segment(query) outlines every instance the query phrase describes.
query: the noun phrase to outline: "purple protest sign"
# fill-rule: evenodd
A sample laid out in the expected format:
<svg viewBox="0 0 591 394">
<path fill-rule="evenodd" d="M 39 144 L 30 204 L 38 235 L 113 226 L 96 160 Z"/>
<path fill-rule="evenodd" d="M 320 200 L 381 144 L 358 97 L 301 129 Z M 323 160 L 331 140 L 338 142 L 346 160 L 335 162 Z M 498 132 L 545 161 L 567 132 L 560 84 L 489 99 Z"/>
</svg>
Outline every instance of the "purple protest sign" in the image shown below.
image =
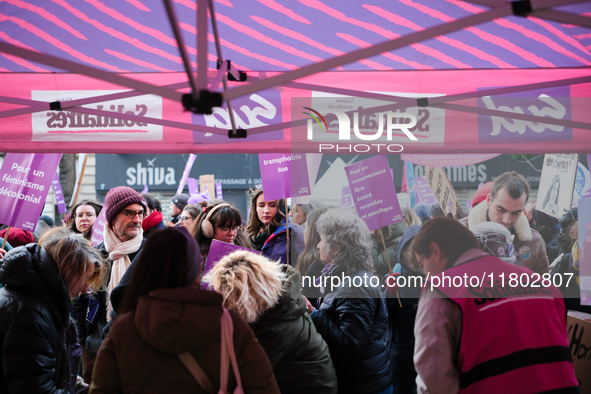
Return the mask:
<svg viewBox="0 0 591 394">
<path fill-rule="evenodd" d="M 390 169 L 385 155 L 378 155 L 346 167 L 345 169 L 353 197 L 353 201 L 357 211 L 358 216 L 365 222 L 370 230 L 374 230 L 394 223 L 401 222 L 403 218 L 395 187 L 390 174 Z"/>
<path fill-rule="evenodd" d="M 59 178 L 59 174 L 56 172 L 52 181 L 53 189 L 54 189 L 54 193 L 59 214 L 63 214 L 67 213 L 67 210 L 60 181 Z"/>
<path fill-rule="evenodd" d="M 199 194 L 199 189 L 197 180 L 194 178 L 189 177 L 187 180 L 188 187 L 189 191 L 189 195 L 194 195 Z"/>
<path fill-rule="evenodd" d="M 221 183 L 217 183 L 215 184 L 216 190 L 216 198 L 220 200 L 223 200 L 222 185 Z"/>
<path fill-rule="evenodd" d="M 341 209 L 346 209 L 352 207 L 353 205 L 351 190 L 349 186 L 346 186 L 342 188 Z"/>
<path fill-rule="evenodd" d="M 105 226 L 107 222 L 106 217 L 106 212 L 104 206 L 96 219 L 93 225 L 91 236 L 91 245 L 94 247 L 98 246 L 103 240 L 103 234 Z"/>
<path fill-rule="evenodd" d="M 23 230 L 34 231 L 36 225 L 44 204 L 53 178 L 51 174 L 55 174 L 62 154 L 38 154 L 6 153 L 0 172 L 0 207 L 0 223 L 19 228 Z"/>
<path fill-rule="evenodd" d="M 147 194 L 148 192 L 148 185 L 146 184 L 144 184 L 144 187 L 142 191 L 141 190 L 141 194 Z"/>
<path fill-rule="evenodd" d="M 415 177 L 415 189 L 417 193 L 417 197 L 419 202 L 424 202 L 431 205 L 438 203 L 425 177 L 424 176 L 420 177 Z"/>
<path fill-rule="evenodd" d="M 264 192 L 265 200 L 273 200 L 310 195 L 310 188 L 306 158 L 305 154 L 259 154 L 259 161 Z"/>
<path fill-rule="evenodd" d="M 194 162 L 196 158 L 196 154 L 190 154 L 188 159 L 182 176 L 178 186 L 176 194 L 180 194 L 183 190 L 188 177 L 191 170 Z"/>
<path fill-rule="evenodd" d="M 204 269 L 203 276 L 209 272 L 222 258 L 236 251 L 248 251 L 257 254 L 261 253 L 247 248 L 234 245 L 223 242 L 213 239 L 211 243 Z M 207 284 L 202 282 L 200 286 L 204 289 L 214 290 Z"/>
</svg>

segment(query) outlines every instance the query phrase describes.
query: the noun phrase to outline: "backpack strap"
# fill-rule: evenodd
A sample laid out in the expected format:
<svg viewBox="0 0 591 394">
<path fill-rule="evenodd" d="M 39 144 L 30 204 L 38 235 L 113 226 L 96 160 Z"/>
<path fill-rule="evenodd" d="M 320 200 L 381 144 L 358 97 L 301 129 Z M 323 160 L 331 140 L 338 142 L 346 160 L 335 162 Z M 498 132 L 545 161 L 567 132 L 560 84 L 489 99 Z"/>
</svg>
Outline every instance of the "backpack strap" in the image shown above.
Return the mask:
<svg viewBox="0 0 591 394">
<path fill-rule="evenodd" d="M 200 366 L 194 358 L 188 351 L 177 355 L 193 376 L 203 388 L 206 391 L 210 394 L 214 394 L 215 390 L 213 385 L 208 377 Z"/>
<path fill-rule="evenodd" d="M 227 393 L 227 388 L 229 376 L 229 361 L 231 362 L 234 374 L 237 384 L 234 394 L 243 394 L 242 383 L 234 348 L 233 339 L 233 324 L 231 316 L 228 310 L 224 308 L 221 320 L 222 336 L 221 356 L 220 385 L 220 393 Z"/>
</svg>

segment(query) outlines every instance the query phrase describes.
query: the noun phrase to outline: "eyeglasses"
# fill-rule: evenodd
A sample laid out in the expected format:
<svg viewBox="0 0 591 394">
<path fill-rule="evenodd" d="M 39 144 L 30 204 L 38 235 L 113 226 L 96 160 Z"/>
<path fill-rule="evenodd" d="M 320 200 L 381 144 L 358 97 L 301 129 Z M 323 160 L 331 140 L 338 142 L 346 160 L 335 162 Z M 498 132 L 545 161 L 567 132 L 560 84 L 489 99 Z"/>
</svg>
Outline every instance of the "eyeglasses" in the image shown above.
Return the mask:
<svg viewBox="0 0 591 394">
<path fill-rule="evenodd" d="M 179 222 L 182 223 L 184 223 L 189 219 L 193 220 L 194 219 L 190 216 L 182 216 L 179 218 Z"/>
<path fill-rule="evenodd" d="M 234 232 L 238 232 L 240 226 L 235 226 L 231 227 L 227 226 L 217 228 L 222 232 L 225 233 Z"/>
<path fill-rule="evenodd" d="M 140 219 L 144 219 L 146 215 L 146 212 L 142 210 L 138 211 L 128 210 L 123 210 L 121 213 L 126 216 L 130 219 L 134 219 L 136 215 L 138 215 Z"/>
<path fill-rule="evenodd" d="M 77 219 L 81 219 L 86 218 L 91 219 L 97 216 L 93 213 L 89 213 L 91 212 L 84 214 L 77 214 L 76 217 Z"/>
</svg>

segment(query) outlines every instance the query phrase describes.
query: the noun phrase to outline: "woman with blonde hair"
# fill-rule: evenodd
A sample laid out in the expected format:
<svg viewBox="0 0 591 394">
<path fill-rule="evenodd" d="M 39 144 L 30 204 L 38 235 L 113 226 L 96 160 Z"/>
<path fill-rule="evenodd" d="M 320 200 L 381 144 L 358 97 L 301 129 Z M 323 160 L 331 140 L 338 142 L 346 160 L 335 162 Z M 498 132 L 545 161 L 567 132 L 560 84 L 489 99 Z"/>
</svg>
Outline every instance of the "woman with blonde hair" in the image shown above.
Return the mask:
<svg viewBox="0 0 591 394">
<path fill-rule="evenodd" d="M 289 262 L 291 266 L 297 263 L 299 254 L 305 249 L 302 226 L 291 223 L 287 227 L 286 222 L 286 206 L 284 200 L 272 200 L 266 201 L 263 190 L 258 188 L 250 192 L 252 198 L 251 203 L 251 210 L 246 231 L 253 249 L 261 251 L 262 255 L 273 261 L 279 261 L 285 264 L 288 262 L 287 233 L 289 226 Z"/>
<path fill-rule="evenodd" d="M 336 375 L 327 344 L 317 332 L 306 311 L 306 305 L 300 291 L 301 276 L 292 266 L 273 262 L 262 256 L 246 251 L 238 251 L 222 258 L 203 280 L 212 284 L 215 290 L 223 295 L 224 306 L 239 313 L 250 325 L 259 341 L 265 350 L 271 362 L 275 376 L 282 393 L 337 393 Z"/>
<path fill-rule="evenodd" d="M 2 368 L 0 372 L 0 392 L 38 393 L 42 392 L 61 393 L 74 393 L 83 388 L 83 381 L 77 376 L 82 350 L 77 341 L 75 324 L 69 316 L 72 308 L 71 299 L 88 290 L 89 285 L 97 286 L 103 282 L 104 266 L 101 256 L 80 234 L 75 234 L 66 228 L 57 228 L 46 232 L 40 239 L 39 243 L 18 247 L 8 252 L 0 262 L 0 281 L 4 286 L 0 291 L 0 336 Z"/>
<path fill-rule="evenodd" d="M 404 207 L 403 209 L 402 207 L 402 212 L 404 220 L 405 227 L 407 227 L 411 225 L 422 225 L 422 221 L 412 208 L 410 208 Z"/>
</svg>

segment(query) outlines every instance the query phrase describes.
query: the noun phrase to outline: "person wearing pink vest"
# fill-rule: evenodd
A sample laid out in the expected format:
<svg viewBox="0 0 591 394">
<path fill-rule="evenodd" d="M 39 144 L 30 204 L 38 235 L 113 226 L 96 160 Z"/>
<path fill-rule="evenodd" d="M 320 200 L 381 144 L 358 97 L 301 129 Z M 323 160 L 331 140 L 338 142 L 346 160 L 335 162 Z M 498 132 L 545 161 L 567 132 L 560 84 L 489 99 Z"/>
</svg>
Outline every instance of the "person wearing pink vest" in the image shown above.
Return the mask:
<svg viewBox="0 0 591 394">
<path fill-rule="evenodd" d="M 415 345 L 414 360 L 417 373 L 417 393 L 518 393 L 522 394 L 547 392 L 580 393 L 568 347 L 565 306 L 559 291 L 548 282 L 536 281 L 537 287 L 531 285 L 538 275 L 526 268 L 509 264 L 478 249 L 478 242 L 470 231 L 453 219 L 437 218 L 426 222 L 414 238 L 408 255 L 422 268 L 428 277 L 420 299 L 415 325 Z M 523 278 L 521 283 L 510 278 Z"/>
</svg>

